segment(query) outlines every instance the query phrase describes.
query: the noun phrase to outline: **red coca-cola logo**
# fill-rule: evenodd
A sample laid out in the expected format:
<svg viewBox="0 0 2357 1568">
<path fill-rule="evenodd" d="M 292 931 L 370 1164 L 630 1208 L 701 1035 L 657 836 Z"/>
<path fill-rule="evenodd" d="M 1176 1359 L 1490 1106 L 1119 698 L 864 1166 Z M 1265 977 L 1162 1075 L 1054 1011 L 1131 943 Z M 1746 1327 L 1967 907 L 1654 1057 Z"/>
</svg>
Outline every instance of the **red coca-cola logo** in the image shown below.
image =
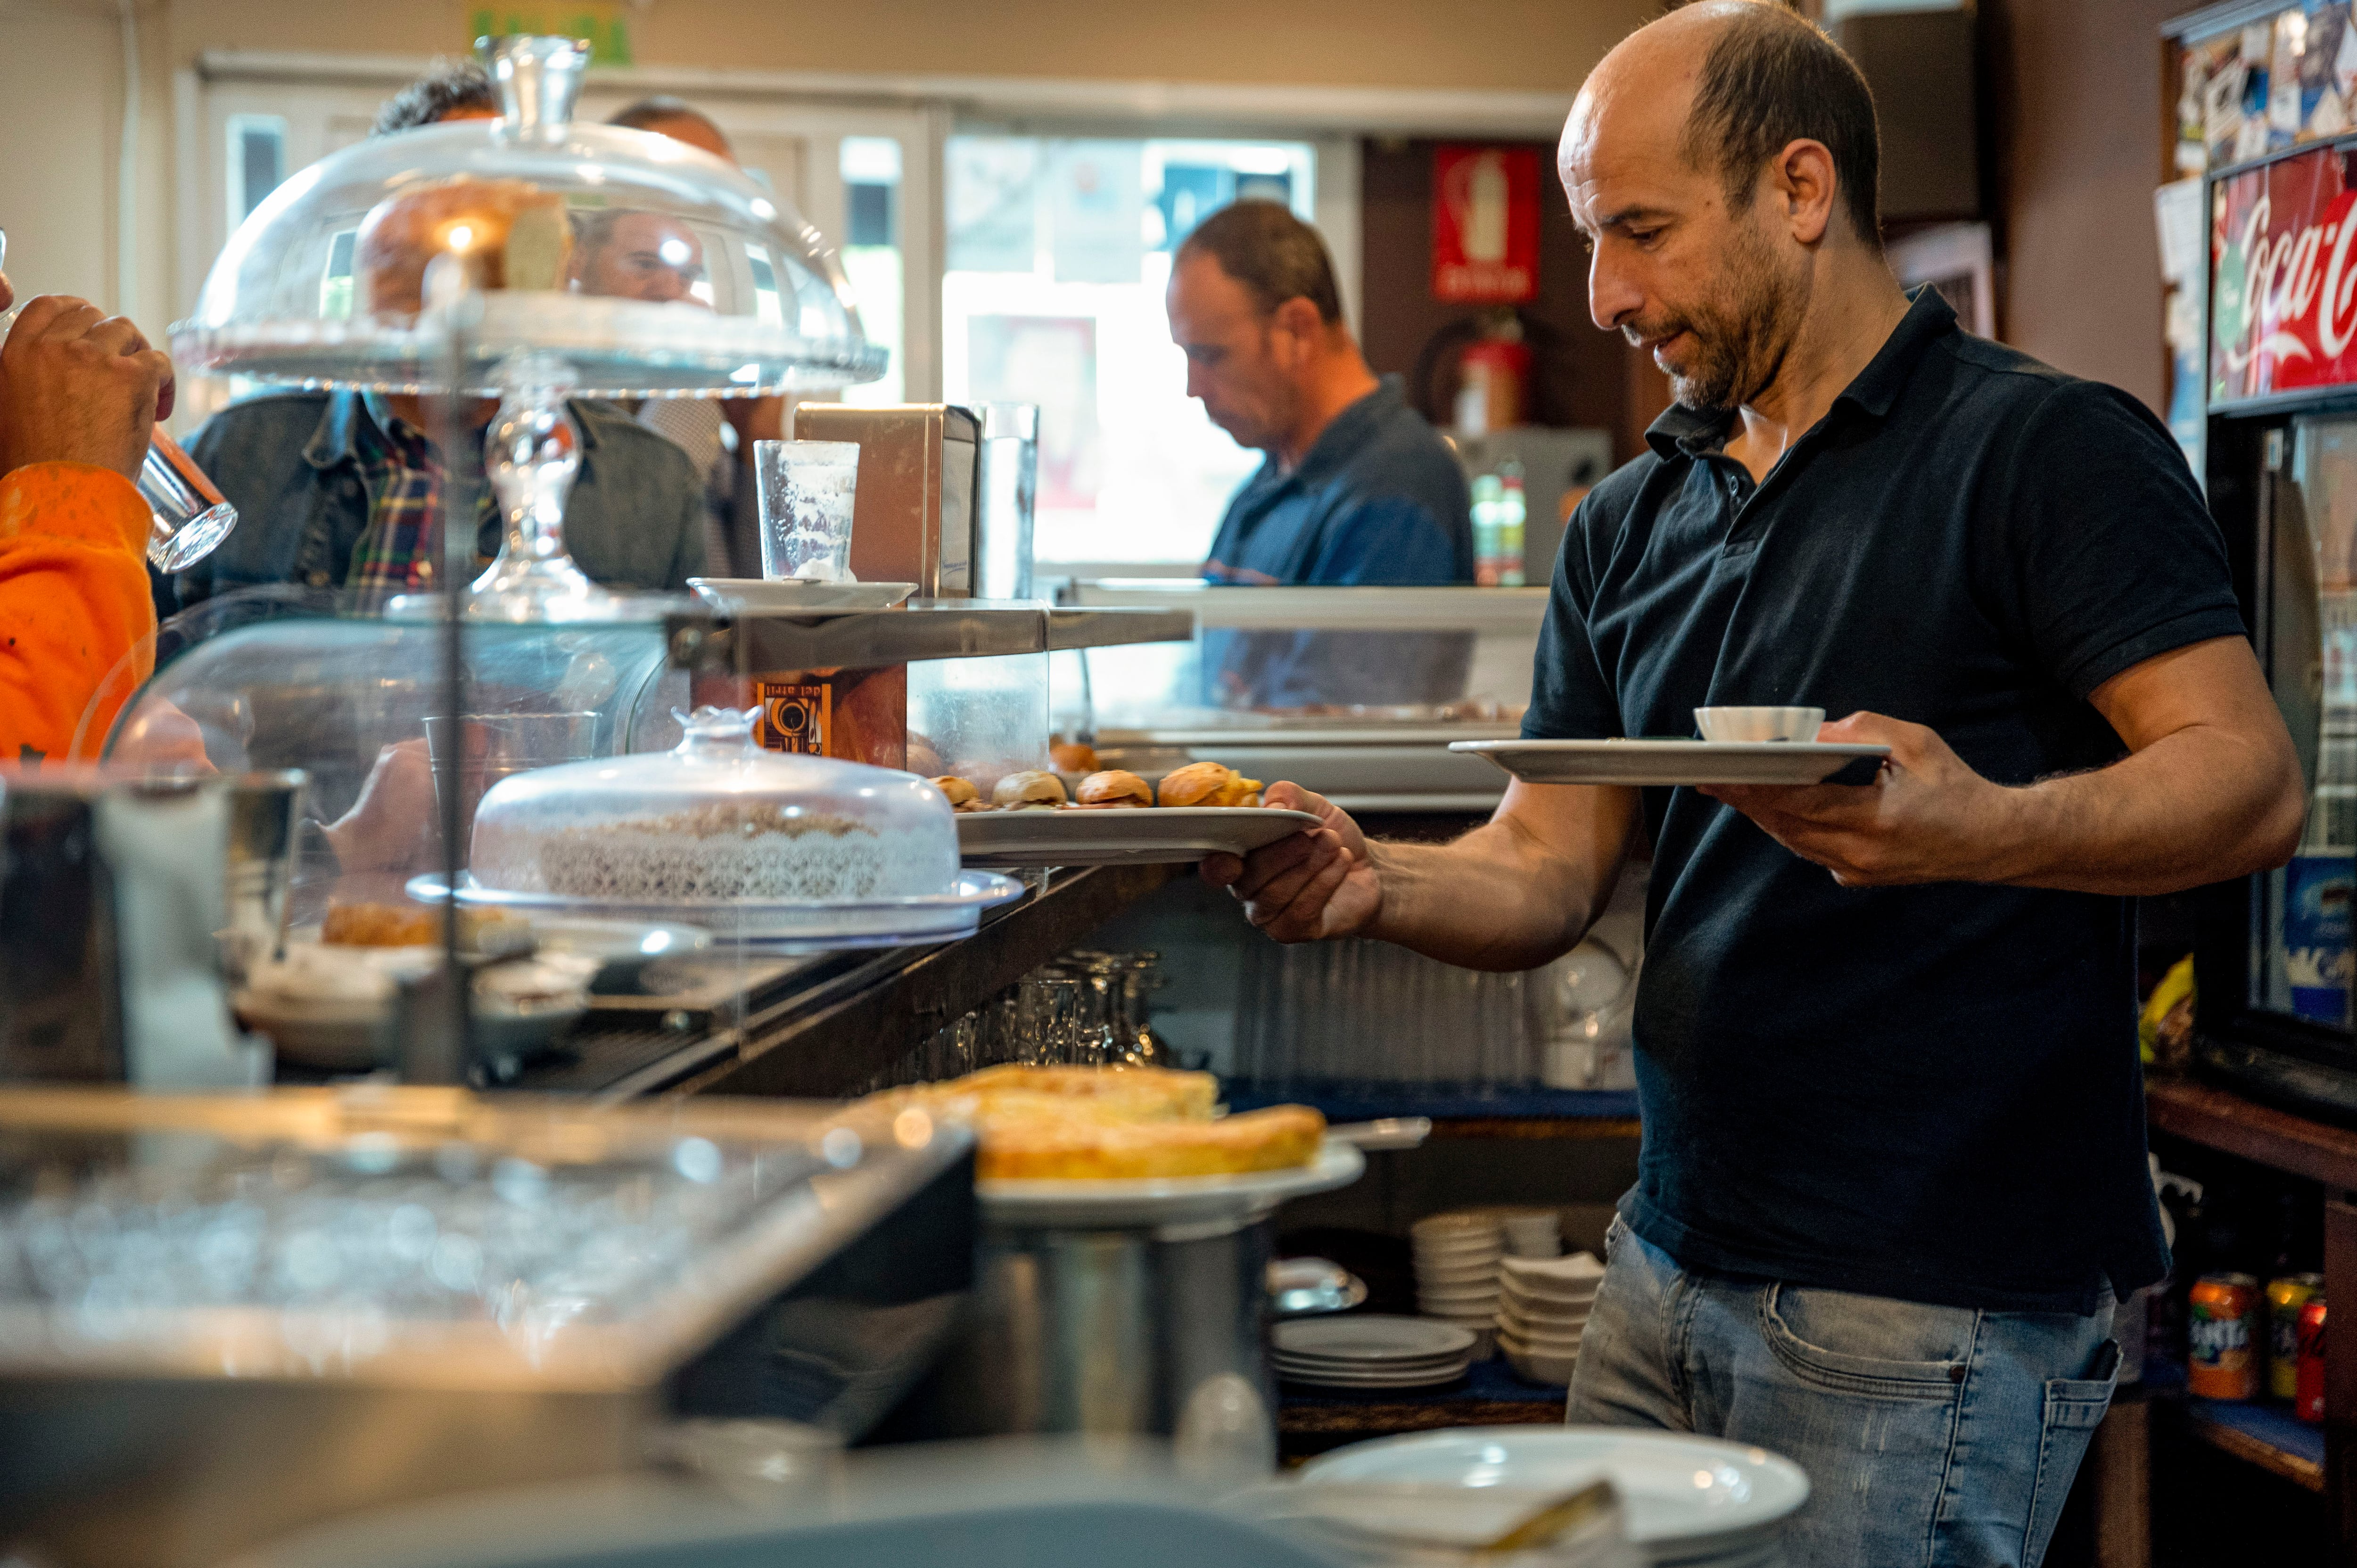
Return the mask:
<svg viewBox="0 0 2357 1568">
<path fill-rule="evenodd" d="M 2236 402 L 2288 391 L 2357 384 L 2357 154 L 2318 148 L 2234 177 L 2218 185 L 2213 199 L 2211 401 Z"/>
</svg>

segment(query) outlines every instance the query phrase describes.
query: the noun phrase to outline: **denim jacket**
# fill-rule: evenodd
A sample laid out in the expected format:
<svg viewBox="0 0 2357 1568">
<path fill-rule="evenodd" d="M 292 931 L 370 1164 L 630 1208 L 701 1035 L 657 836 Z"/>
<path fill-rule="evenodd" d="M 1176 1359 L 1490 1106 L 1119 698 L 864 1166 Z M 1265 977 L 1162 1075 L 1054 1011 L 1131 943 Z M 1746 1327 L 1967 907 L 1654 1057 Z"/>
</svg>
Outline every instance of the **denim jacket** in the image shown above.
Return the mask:
<svg viewBox="0 0 2357 1568">
<path fill-rule="evenodd" d="M 370 417 L 359 392 L 298 392 L 262 396 L 234 404 L 210 418 L 188 445 L 190 455 L 242 514 L 239 525 L 212 555 L 171 580 L 178 607 L 185 607 L 232 588 L 270 584 L 340 587 L 371 511 L 357 448 L 357 422 Z M 703 574 L 702 483 L 684 453 L 611 404 L 578 399 L 568 405 L 583 433 L 582 466 L 566 507 L 566 542 L 576 564 L 594 581 L 618 588 L 683 591 L 687 577 Z M 484 555 L 495 553 L 500 540 L 495 526 L 487 527 L 478 545 Z"/>
</svg>

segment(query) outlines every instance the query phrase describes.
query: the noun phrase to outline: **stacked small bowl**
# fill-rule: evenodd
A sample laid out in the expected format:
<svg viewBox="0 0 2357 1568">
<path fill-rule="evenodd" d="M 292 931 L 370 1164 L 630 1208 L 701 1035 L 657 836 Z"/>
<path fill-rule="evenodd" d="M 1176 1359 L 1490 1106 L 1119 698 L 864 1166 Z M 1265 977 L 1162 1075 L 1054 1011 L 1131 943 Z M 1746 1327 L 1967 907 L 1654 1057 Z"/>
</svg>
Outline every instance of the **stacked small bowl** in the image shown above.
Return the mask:
<svg viewBox="0 0 2357 1568">
<path fill-rule="evenodd" d="M 1470 1330 L 1480 1337 L 1479 1357 L 1489 1354 L 1500 1302 L 1500 1263 L 1506 1251 L 1502 1222 L 1495 1211 L 1460 1210 L 1432 1215 L 1413 1224 L 1411 1236 L 1420 1315 Z"/>
<path fill-rule="evenodd" d="M 1498 1343 L 1517 1372 L 1533 1381 L 1563 1385 L 1570 1380 L 1604 1268 L 1592 1253 L 1581 1252 L 1565 1258 L 1503 1257 L 1501 1262 L 1501 1287 L 1496 1322 Z"/>
</svg>

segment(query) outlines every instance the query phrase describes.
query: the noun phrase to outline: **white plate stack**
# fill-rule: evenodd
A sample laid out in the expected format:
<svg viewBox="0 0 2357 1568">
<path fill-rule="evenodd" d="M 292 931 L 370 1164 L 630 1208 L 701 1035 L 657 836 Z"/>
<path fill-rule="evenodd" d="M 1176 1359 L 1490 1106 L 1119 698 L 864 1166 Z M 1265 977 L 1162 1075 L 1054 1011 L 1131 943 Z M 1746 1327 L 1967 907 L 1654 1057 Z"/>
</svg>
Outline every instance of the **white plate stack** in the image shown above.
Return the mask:
<svg viewBox="0 0 2357 1568">
<path fill-rule="evenodd" d="M 1411 1237 L 1419 1309 L 1423 1316 L 1470 1330 L 1480 1337 L 1480 1355 L 1487 1356 L 1493 1335 L 1500 1299 L 1499 1266 L 1506 1251 L 1502 1220 L 1495 1210 L 1468 1209 L 1434 1214 L 1412 1225 Z"/>
<path fill-rule="evenodd" d="M 1592 1254 L 1584 1251 L 1565 1258 L 1502 1258 L 1497 1324 L 1498 1343 L 1515 1369 L 1524 1377 L 1542 1383 L 1565 1384 L 1569 1381 L 1605 1266 Z"/>
<path fill-rule="evenodd" d="M 1343 1315 L 1279 1322 L 1272 1331 L 1272 1361 L 1279 1377 L 1291 1382 L 1331 1388 L 1375 1391 L 1419 1389 L 1453 1382 L 1464 1376 L 1476 1352 L 1478 1336 L 1473 1331 L 1411 1317 Z"/>
</svg>

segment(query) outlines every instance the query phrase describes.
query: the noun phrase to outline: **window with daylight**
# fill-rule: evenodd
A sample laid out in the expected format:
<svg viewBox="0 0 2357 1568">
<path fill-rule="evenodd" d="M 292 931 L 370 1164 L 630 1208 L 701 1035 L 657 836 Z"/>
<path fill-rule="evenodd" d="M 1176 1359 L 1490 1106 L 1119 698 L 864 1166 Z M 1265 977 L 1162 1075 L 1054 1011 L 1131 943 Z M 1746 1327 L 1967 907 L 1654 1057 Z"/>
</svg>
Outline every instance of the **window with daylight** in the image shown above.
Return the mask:
<svg viewBox="0 0 2357 1568">
<path fill-rule="evenodd" d="M 1236 199 L 1276 199 L 1308 220 L 1313 215 L 1316 150 L 1306 141 L 1109 139 L 962 134 L 946 142 L 942 378 L 947 402 L 1027 402 L 1041 406 L 1036 551 L 1041 564 L 1105 570 L 1200 564 L 1231 495 L 1261 460 L 1212 425 L 1186 392 L 1186 360 L 1170 341 L 1163 301 L 1173 251 L 1201 219 Z"/>
</svg>

